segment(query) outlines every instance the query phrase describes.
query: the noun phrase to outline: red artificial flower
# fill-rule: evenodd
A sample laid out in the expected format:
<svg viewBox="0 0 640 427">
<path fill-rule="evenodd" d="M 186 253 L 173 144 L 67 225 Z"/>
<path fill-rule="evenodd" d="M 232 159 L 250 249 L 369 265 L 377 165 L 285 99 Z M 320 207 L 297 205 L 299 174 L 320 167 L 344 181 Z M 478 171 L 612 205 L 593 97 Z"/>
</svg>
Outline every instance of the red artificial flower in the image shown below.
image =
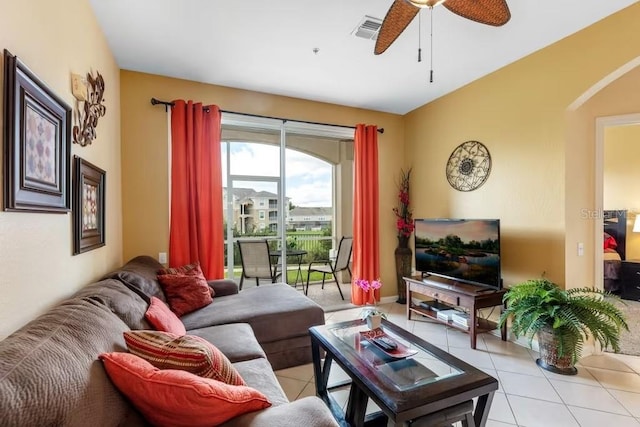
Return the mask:
<svg viewBox="0 0 640 427">
<path fill-rule="evenodd" d="M 410 180 L 411 168 L 405 172 L 401 169 L 401 179 L 399 185 L 399 191 L 398 196 L 399 206 L 394 208 L 393 211 L 397 217 L 396 226 L 398 233 L 398 237 L 409 237 L 414 230 L 414 226 L 411 209 L 409 209 L 410 201 L 410 197 L 409 193 L 410 187 Z"/>
</svg>

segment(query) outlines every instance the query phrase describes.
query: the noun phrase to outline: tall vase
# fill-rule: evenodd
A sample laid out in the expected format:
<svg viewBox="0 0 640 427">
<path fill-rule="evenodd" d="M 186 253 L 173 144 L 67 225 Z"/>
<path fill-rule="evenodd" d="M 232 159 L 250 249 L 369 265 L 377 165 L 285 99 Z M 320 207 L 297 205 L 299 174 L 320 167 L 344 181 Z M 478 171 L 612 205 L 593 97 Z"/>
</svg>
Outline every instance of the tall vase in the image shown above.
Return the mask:
<svg viewBox="0 0 640 427">
<path fill-rule="evenodd" d="M 396 302 L 400 304 L 406 304 L 406 284 L 403 278 L 411 276 L 412 251 L 408 246 L 408 242 L 409 238 L 405 236 L 398 236 L 398 246 L 395 250 L 395 255 L 396 271 L 398 294 L 398 298 Z"/>
</svg>

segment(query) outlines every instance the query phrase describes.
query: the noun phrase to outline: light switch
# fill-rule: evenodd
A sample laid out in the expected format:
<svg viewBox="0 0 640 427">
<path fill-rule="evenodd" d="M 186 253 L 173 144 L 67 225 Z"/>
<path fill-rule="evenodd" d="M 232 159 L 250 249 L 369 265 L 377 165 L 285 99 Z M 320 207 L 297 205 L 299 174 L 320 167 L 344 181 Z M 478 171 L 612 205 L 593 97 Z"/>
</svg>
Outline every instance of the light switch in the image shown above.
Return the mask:
<svg viewBox="0 0 640 427">
<path fill-rule="evenodd" d="M 166 264 L 167 262 L 167 253 L 165 252 L 160 252 L 159 254 L 158 261 L 162 264 Z"/>
<path fill-rule="evenodd" d="M 580 242 L 579 244 L 578 242 L 577 248 L 578 256 L 584 256 L 584 243 Z"/>
</svg>

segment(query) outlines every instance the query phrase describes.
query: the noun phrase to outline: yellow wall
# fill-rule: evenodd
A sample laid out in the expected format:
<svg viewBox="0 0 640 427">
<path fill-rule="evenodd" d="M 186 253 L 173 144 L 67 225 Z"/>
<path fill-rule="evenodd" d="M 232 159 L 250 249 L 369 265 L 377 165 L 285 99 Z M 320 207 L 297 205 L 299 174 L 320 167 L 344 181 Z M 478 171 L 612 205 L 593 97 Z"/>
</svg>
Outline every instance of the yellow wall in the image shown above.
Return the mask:
<svg viewBox="0 0 640 427">
<path fill-rule="evenodd" d="M 380 215 L 381 277 L 385 285 L 382 290 L 383 296 L 396 294 L 394 257 L 393 252 L 396 246 L 395 223 L 392 209 L 395 205 L 397 178 L 404 159 L 404 135 L 403 120 L 401 116 L 229 88 L 129 71 L 121 71 L 122 138 L 122 157 L 123 191 L 123 255 L 125 259 L 141 254 L 157 256 L 158 252 L 166 252 L 168 248 L 169 218 L 168 181 L 167 115 L 162 107 L 150 105 L 150 98 L 155 97 L 164 100 L 189 99 L 217 105 L 224 110 L 278 117 L 353 126 L 358 123 L 374 124 L 385 129 L 384 134 L 379 135 L 380 181 Z"/>
<path fill-rule="evenodd" d="M 573 267 L 574 277 L 583 277 L 582 283 L 591 284 L 599 282 L 593 277 L 595 254 L 595 247 L 600 254 L 603 247 L 595 244 L 595 229 L 600 230 L 601 211 L 605 206 L 596 202 L 595 182 L 603 180 L 603 176 L 595 177 L 595 166 L 596 162 L 595 151 L 596 119 L 600 117 L 620 116 L 640 112 L 640 97 L 628 95 L 640 92 L 640 68 L 635 68 L 618 78 L 579 106 L 576 110 L 568 113 L 567 144 L 567 151 L 572 153 L 573 168 L 567 170 L 567 176 L 573 175 L 575 179 L 567 183 L 567 188 L 572 184 L 567 203 L 572 209 L 567 211 L 574 220 L 567 222 L 568 241 L 570 237 L 569 232 L 574 232 L 573 236 L 578 236 L 590 245 L 585 246 L 588 250 L 583 258 L 567 257 L 567 270 Z M 620 14 L 616 18 L 622 17 L 637 21 L 640 16 L 638 5 L 627 9 L 630 13 Z M 630 25 L 632 21 L 625 20 L 613 20 L 613 26 Z M 596 212 L 588 218 L 582 218 L 581 211 Z M 637 57 L 629 59 L 635 63 L 640 55 L 640 48 L 635 52 L 630 52 Z M 612 71 L 627 63 L 623 61 L 612 66 Z M 638 41 L 630 41 L 632 45 L 640 47 Z M 573 242 L 579 241 L 573 237 Z M 576 285 L 581 284 L 576 279 Z"/>
<path fill-rule="evenodd" d="M 422 183 L 422 191 L 416 197 L 415 209 L 418 216 L 473 217 L 496 217 L 501 219 L 502 233 L 503 276 L 507 285 L 546 273 L 546 277 L 569 287 L 594 285 L 594 222 L 579 217 L 583 209 L 594 209 L 594 117 L 619 109 L 607 104 L 590 111 L 567 111 L 572 103 L 599 80 L 640 55 L 640 32 L 635 30 L 640 17 L 640 4 L 636 4 L 572 36 L 506 67 L 451 94 L 415 110 L 406 116 L 406 164 L 419 159 L 415 174 L 416 182 Z M 491 175 L 485 185 L 473 192 L 463 193 L 452 189 L 446 181 L 444 167 L 449 155 L 457 145 L 468 140 L 482 141 L 491 152 L 493 163 Z M 579 257 L 576 250 L 578 241 L 585 243 L 585 256 Z M 630 102 L 628 94 L 633 93 L 627 86 L 626 105 Z"/>
<path fill-rule="evenodd" d="M 594 283 L 594 221 L 579 216 L 585 210 L 594 210 L 595 117 L 640 112 L 640 98 L 628 95 L 640 93 L 640 72 L 633 70 L 575 108 L 568 108 L 585 92 L 615 70 L 640 56 L 640 32 L 635 30 L 640 14 L 638 3 L 578 33 L 402 117 L 388 114 L 252 92 L 127 71 L 119 71 L 86 0 L 67 0 L 64 7 L 46 0 L 0 1 L 0 45 L 23 59 L 58 95 L 72 104 L 68 74 L 98 70 L 105 76 L 107 116 L 100 120 L 97 140 L 88 148 L 73 146 L 72 152 L 107 170 L 107 247 L 71 257 L 71 215 L 0 213 L 0 257 L 3 261 L 0 277 L 0 339 L 54 303 L 129 258 L 139 254 L 155 255 L 168 249 L 168 161 L 166 141 L 167 121 L 162 108 L 149 105 L 150 96 L 168 100 L 180 98 L 199 100 L 232 111 L 348 125 L 371 123 L 387 129 L 380 137 L 380 231 L 383 296 L 395 294 L 393 249 L 396 245 L 393 213 L 399 169 L 413 166 L 413 204 L 415 217 L 493 217 L 502 219 L 503 267 L 506 285 L 547 272 L 547 277 L 571 287 Z M 467 193 L 456 192 L 447 183 L 444 170 L 450 152 L 466 140 L 479 140 L 489 148 L 494 162 L 490 178 L 479 190 Z M 585 242 L 585 255 L 578 258 L 575 248 L 578 242 Z"/>
<path fill-rule="evenodd" d="M 640 171 L 636 159 L 640 159 L 640 125 L 631 125 L 605 128 L 604 151 L 603 209 L 614 209 L 627 210 L 626 259 L 640 259 L 640 233 L 633 233 L 632 229 L 636 217 L 640 212 Z"/>
<path fill-rule="evenodd" d="M 120 264 L 122 243 L 121 209 L 120 146 L 119 70 L 87 0 L 65 0 L 65 7 L 48 0 L 0 0 L 0 47 L 16 55 L 59 96 L 73 106 L 70 84 L 70 72 L 85 74 L 91 70 L 98 70 L 104 77 L 106 86 L 105 101 L 107 115 L 99 120 L 97 138 L 91 146 L 83 148 L 73 144 L 72 155 L 76 154 L 107 171 L 106 247 L 72 257 L 72 214 L 47 214 L 0 212 L 0 259 L 2 263 L 0 270 L 0 340 L 56 302 L 69 295 L 82 286 Z M 3 107 L 0 103 L 0 123 L 3 119 Z"/>
</svg>

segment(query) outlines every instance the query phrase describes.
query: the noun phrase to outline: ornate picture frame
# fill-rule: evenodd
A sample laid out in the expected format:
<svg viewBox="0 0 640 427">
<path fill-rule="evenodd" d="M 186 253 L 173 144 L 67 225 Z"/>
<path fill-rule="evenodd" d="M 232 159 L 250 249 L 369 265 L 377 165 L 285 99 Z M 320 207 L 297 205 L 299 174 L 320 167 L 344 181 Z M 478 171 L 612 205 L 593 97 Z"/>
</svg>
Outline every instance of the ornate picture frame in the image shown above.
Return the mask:
<svg viewBox="0 0 640 427">
<path fill-rule="evenodd" d="M 106 199 L 105 194 L 106 172 L 78 156 L 74 156 L 74 183 L 73 224 L 74 236 L 73 256 L 82 253 L 101 247 L 105 245 L 105 223 Z"/>
<path fill-rule="evenodd" d="M 22 61 L 5 49 L 4 58 L 4 211 L 63 213 L 71 211 L 71 196 L 70 192 L 71 170 L 70 160 L 71 146 L 71 108 L 45 85 Z"/>
</svg>

